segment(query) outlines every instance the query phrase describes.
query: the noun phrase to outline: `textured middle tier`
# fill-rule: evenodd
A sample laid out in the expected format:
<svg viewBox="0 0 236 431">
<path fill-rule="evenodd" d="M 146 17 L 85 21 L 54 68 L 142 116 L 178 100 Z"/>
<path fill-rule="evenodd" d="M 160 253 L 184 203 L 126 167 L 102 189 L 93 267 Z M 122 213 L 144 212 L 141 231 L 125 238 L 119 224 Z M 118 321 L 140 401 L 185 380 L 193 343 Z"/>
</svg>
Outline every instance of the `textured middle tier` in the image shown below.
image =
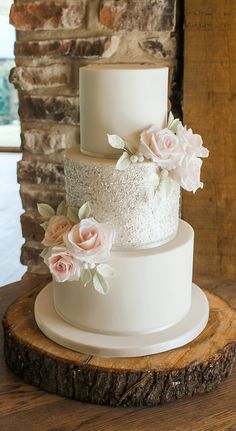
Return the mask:
<svg viewBox="0 0 236 431">
<path fill-rule="evenodd" d="M 156 165 L 152 162 L 148 162 L 131 164 L 126 170 L 120 171 L 115 168 L 116 164 L 115 160 L 89 157 L 80 153 L 78 147 L 74 147 L 66 152 L 65 163 L 66 192 L 68 205 L 79 207 L 89 200 L 94 218 L 98 221 L 111 223 L 114 227 L 116 232 L 115 247 L 130 248 L 142 248 L 155 247 L 169 241 L 175 237 L 178 227 L 180 189 L 178 184 L 168 177 L 164 177 L 157 173 Z"/>
</svg>

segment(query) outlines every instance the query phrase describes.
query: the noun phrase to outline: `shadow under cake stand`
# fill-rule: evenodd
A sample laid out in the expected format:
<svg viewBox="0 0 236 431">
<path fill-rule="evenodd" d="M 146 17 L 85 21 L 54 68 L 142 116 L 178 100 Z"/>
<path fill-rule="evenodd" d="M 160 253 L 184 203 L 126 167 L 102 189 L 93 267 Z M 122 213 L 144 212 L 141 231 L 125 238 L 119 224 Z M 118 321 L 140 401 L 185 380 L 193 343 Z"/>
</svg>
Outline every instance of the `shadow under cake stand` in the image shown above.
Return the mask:
<svg viewBox="0 0 236 431">
<path fill-rule="evenodd" d="M 26 382 L 37 386 L 44 390 L 81 401 L 114 406 L 152 406 L 187 396 L 207 392 L 216 388 L 222 380 L 231 373 L 236 354 L 236 312 L 225 302 L 217 296 L 193 285 L 192 310 L 178 325 L 160 332 L 138 336 L 128 340 L 123 337 L 112 337 L 95 334 L 80 332 L 61 319 L 54 310 L 52 296 L 52 288 L 51 283 L 42 289 L 36 288 L 18 298 L 9 308 L 4 317 L 3 323 L 5 335 L 5 358 L 9 367 Z M 129 357 L 101 357 L 101 351 L 104 356 L 129 355 Z M 37 326 L 34 315 L 34 307 L 36 319 L 43 332 Z M 93 354 L 86 354 L 88 348 L 90 352 L 93 345 Z M 147 356 L 139 356 L 148 350 Z M 155 351 L 161 352 L 156 354 L 150 354 Z"/>
</svg>

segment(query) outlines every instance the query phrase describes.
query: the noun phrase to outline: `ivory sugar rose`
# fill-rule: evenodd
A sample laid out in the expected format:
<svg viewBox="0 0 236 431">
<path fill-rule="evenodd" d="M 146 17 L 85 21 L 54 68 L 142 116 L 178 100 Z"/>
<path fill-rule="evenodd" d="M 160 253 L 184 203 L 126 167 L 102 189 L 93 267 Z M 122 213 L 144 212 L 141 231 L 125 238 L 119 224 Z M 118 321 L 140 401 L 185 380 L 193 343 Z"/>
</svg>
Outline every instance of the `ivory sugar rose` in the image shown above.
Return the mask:
<svg viewBox="0 0 236 431">
<path fill-rule="evenodd" d="M 161 130 L 155 126 L 153 126 L 148 129 L 143 131 L 140 136 L 140 141 L 139 150 L 146 158 L 150 159 L 154 162 L 157 163 L 158 167 L 169 170 L 172 169 L 181 164 L 184 156 L 184 152 L 183 148 L 179 143 L 179 141 L 175 134 L 170 130 L 166 128 Z"/>
<path fill-rule="evenodd" d="M 173 179 L 179 183 L 181 187 L 185 189 L 187 191 L 191 191 L 195 193 L 198 188 L 203 188 L 203 184 L 200 180 L 200 175 L 202 163 L 201 159 L 193 156 L 189 156 L 185 158 L 182 164 L 182 165 L 175 170 L 171 171 L 170 175 Z"/>
<path fill-rule="evenodd" d="M 187 129 L 186 125 L 185 127 L 180 123 L 177 128 L 177 137 L 179 140 L 185 151 L 188 156 L 202 157 L 203 158 L 208 157 L 209 154 L 209 150 L 207 148 L 203 147 L 203 142 L 201 136 L 198 134 L 194 134 L 191 128 Z"/>
<path fill-rule="evenodd" d="M 98 223 L 95 219 L 91 218 L 87 218 L 80 221 L 80 223 L 72 227 L 72 228 L 65 238 L 67 250 L 78 259 L 84 262 L 93 263 L 97 263 L 102 262 L 108 259 L 110 255 L 110 252 L 114 238 L 114 232 L 112 227 L 108 224 Z"/>
<path fill-rule="evenodd" d="M 63 236 L 71 229 L 74 224 L 72 221 L 65 216 L 61 215 L 55 215 L 57 216 L 52 216 L 49 221 L 42 244 L 47 247 L 49 246 L 60 245 L 64 244 Z"/>
<path fill-rule="evenodd" d="M 74 257 L 67 251 L 65 247 L 53 247 L 50 257 L 48 259 L 48 264 L 50 271 L 54 278 L 57 282 L 72 281 L 79 278 L 80 274 L 80 267 L 78 263 Z"/>
</svg>

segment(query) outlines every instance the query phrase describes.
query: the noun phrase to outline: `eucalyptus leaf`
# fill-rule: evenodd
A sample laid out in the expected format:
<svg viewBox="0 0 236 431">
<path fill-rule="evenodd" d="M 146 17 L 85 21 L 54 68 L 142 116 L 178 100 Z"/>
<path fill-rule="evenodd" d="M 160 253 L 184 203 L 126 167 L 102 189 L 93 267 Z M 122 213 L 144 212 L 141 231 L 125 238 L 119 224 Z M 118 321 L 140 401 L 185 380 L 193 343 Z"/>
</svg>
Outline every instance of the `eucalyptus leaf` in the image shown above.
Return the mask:
<svg viewBox="0 0 236 431">
<path fill-rule="evenodd" d="M 85 288 L 92 280 L 92 275 L 90 269 L 81 269 L 81 271 L 80 275 L 81 281 Z"/>
<path fill-rule="evenodd" d="M 95 290 L 101 294 L 107 294 L 109 290 L 109 285 L 108 283 L 103 276 L 96 271 L 93 277 L 93 283 Z"/>
<path fill-rule="evenodd" d="M 102 276 L 105 278 L 111 278 L 115 276 L 115 272 L 113 268 L 110 265 L 106 264 L 99 264 L 97 267 L 97 272 Z"/>
<path fill-rule="evenodd" d="M 67 210 L 67 217 L 72 221 L 75 223 L 78 223 L 79 222 L 78 213 L 78 209 L 74 207 L 68 207 Z"/>
<path fill-rule="evenodd" d="M 80 220 L 90 217 L 91 213 L 91 208 L 89 202 L 87 202 L 79 209 L 78 214 Z"/>
<path fill-rule="evenodd" d="M 169 131 L 170 130 L 174 133 L 178 132 L 177 131 L 177 128 L 180 123 L 180 120 L 179 119 L 175 119 L 171 124 L 169 127 Z"/>
<path fill-rule="evenodd" d="M 170 112 L 168 117 L 167 128 L 170 128 L 171 125 L 174 120 L 174 117 L 172 112 Z"/>
<path fill-rule="evenodd" d="M 129 166 L 131 163 L 129 154 L 126 152 L 124 152 L 120 158 L 118 160 L 116 165 L 116 169 L 119 170 L 124 170 L 129 167 Z"/>
<path fill-rule="evenodd" d="M 58 206 L 56 212 L 57 215 L 66 215 L 67 213 L 67 207 L 65 201 L 62 201 Z"/>
<path fill-rule="evenodd" d="M 114 135 L 107 134 L 108 138 L 108 141 L 110 145 L 114 148 L 119 149 L 124 149 L 125 147 L 125 142 L 122 138 L 117 135 L 114 134 Z"/>
<path fill-rule="evenodd" d="M 38 211 L 40 215 L 46 219 L 50 219 L 51 217 L 55 215 L 55 211 L 54 210 L 50 205 L 42 203 L 38 203 L 37 206 Z"/>
<path fill-rule="evenodd" d="M 49 223 L 47 221 L 45 222 L 40 224 L 40 225 L 44 230 L 45 231 L 46 231 Z"/>
<path fill-rule="evenodd" d="M 44 258 L 45 258 L 48 253 L 49 249 L 48 251 L 48 248 L 44 248 L 40 254 L 41 257 Z"/>
</svg>

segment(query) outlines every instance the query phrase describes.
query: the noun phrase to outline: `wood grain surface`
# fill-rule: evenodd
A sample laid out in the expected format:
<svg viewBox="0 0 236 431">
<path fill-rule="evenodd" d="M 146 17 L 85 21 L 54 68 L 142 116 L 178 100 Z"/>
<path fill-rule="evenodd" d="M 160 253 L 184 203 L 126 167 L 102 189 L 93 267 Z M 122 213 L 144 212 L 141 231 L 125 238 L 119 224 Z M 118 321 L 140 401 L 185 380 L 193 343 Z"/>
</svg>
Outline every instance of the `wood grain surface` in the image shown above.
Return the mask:
<svg viewBox="0 0 236 431">
<path fill-rule="evenodd" d="M 5 360 L 12 371 L 26 382 L 37 386 L 46 391 L 81 401 L 104 405 L 117 406 L 147 406 L 151 407 L 185 397 L 214 390 L 224 379 L 230 375 L 236 358 L 236 311 L 216 295 L 206 292 L 210 308 L 210 317 L 207 325 L 203 332 L 192 342 L 179 348 L 163 353 L 135 358 L 106 358 L 74 352 L 59 345 L 47 338 L 37 327 L 34 316 L 34 302 L 41 288 L 37 287 L 22 295 L 8 308 L 3 320 L 5 340 Z"/>
<path fill-rule="evenodd" d="M 236 2 L 227 0 L 185 0 L 185 22 L 184 31 L 185 35 L 184 64 L 184 122 L 196 132 L 202 135 L 205 146 L 210 149 L 210 157 L 204 160 L 202 171 L 203 175 L 204 189 L 197 191 L 196 195 L 187 192 L 183 192 L 183 204 L 182 217 L 195 228 L 195 258 L 194 263 L 195 273 L 222 277 L 235 278 L 236 274 L 236 171 L 235 143 L 236 139 L 235 115 L 236 61 Z"/>
<path fill-rule="evenodd" d="M 184 431 L 236 431 L 236 367 L 230 376 L 213 392 L 191 398 L 183 399 L 151 409 L 118 407 L 114 408 L 82 403 L 46 393 L 34 387 L 24 383 L 11 372 L 5 364 L 1 350 L 0 383 L 0 429 L 14 430 L 51 431 L 95 431 L 122 431 L 126 430 L 145 431 Z M 47 278 L 31 277 L 22 282 L 0 289 L 0 308 L 2 316 L 8 305 L 19 295 L 31 288 L 41 287 L 46 284 Z M 220 296 L 225 300 L 229 301 L 232 306 L 236 307 L 236 282 L 214 279 L 196 278 L 195 282 Z M 1 339 L 1 348 L 3 343 Z"/>
</svg>

